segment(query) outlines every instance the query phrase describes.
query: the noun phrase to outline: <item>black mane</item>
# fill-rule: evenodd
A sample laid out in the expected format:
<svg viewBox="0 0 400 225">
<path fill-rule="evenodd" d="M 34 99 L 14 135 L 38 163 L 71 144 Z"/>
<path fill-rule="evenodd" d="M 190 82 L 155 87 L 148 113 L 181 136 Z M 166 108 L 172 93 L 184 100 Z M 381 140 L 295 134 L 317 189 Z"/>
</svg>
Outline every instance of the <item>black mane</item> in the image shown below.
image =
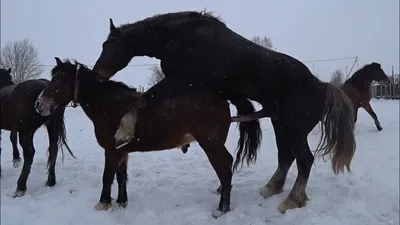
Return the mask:
<svg viewBox="0 0 400 225">
<path fill-rule="evenodd" d="M 155 24 L 164 25 L 172 24 L 185 23 L 192 22 L 201 20 L 215 22 L 219 23 L 222 25 L 227 26 L 222 21 L 220 17 L 214 16 L 212 12 L 208 12 L 205 10 L 199 12 L 197 11 L 184 11 L 176 12 L 161 14 L 157 14 L 151 17 L 146 18 L 133 23 L 129 23 L 123 24 L 116 28 L 121 32 L 131 28 L 143 25 L 157 25 Z M 111 34 L 106 38 L 109 39 Z"/>
<path fill-rule="evenodd" d="M 80 63 L 76 60 L 72 60 L 74 61 L 72 63 L 69 59 L 65 59 L 63 62 L 64 70 L 70 71 L 69 70 L 71 69 L 76 70 L 77 66 L 79 65 L 82 72 L 79 73 L 80 76 L 85 76 L 91 79 L 93 79 L 98 76 L 95 72 L 90 69 L 84 64 Z M 107 91 L 124 91 L 124 90 L 132 92 L 132 91 L 137 92 L 137 88 L 127 86 L 125 83 L 117 81 L 110 80 L 106 82 L 102 82 L 92 81 L 95 82 L 100 83 L 105 85 Z M 51 71 L 51 77 L 54 77 L 57 73 L 60 68 L 56 65 Z"/>
<path fill-rule="evenodd" d="M 364 65 L 364 66 L 355 72 L 348 80 L 364 80 L 369 78 L 367 77 L 365 76 L 370 73 L 370 71 L 374 69 L 375 68 L 379 68 L 382 66 L 378 63 L 374 62 L 373 63 Z"/>
</svg>

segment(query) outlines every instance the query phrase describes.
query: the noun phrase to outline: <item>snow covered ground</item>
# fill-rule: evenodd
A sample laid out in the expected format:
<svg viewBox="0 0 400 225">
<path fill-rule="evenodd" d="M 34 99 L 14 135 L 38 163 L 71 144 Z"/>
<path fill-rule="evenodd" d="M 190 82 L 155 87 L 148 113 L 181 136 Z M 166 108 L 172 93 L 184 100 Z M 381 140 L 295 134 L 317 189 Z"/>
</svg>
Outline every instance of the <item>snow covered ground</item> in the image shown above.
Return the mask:
<svg viewBox="0 0 400 225">
<path fill-rule="evenodd" d="M 234 175 L 231 204 L 232 211 L 217 219 L 212 218 L 211 212 L 217 205 L 220 196 L 213 193 L 219 184 L 216 176 L 201 148 L 193 143 L 186 155 L 178 149 L 160 152 L 131 154 L 129 164 L 128 207 L 122 210 L 96 211 L 94 207 L 100 196 L 103 166 L 103 151 L 95 140 L 92 123 L 80 109 L 67 108 L 66 121 L 69 144 L 77 157 L 76 161 L 66 153 L 63 165 L 60 156 L 56 167 L 57 183 L 53 188 L 45 187 L 46 173 L 46 151 L 48 140 L 44 127 L 37 131 L 35 138 L 36 154 L 28 184 L 28 189 L 25 196 L 13 200 L 12 196 L 21 168 L 15 169 L 12 165 L 12 148 L 8 138 L 9 132 L 2 132 L 3 138 L 1 193 L 1 225 L 61 225 L 65 224 L 82 225 L 109 225 L 130 224 L 143 225 L 147 224 L 180 225 L 232 224 L 249 225 L 273 224 L 286 225 L 311 225 L 315 224 L 330 225 L 361 225 L 399 224 L 399 101 L 373 100 L 372 105 L 382 124 L 383 130 L 378 133 L 372 120 L 366 112 L 360 108 L 356 131 L 357 149 L 352 165 L 352 173 L 335 176 L 331 169 L 331 164 L 318 160 L 313 167 L 307 189 L 307 193 L 311 200 L 305 208 L 287 211 L 285 215 L 279 213 L 277 209 L 279 203 L 285 199 L 291 188 L 297 175 L 297 169 L 295 164 L 291 167 L 284 192 L 269 199 L 262 198 L 258 190 L 273 174 L 277 165 L 277 154 L 273 129 L 268 118 L 262 120 L 263 131 L 263 142 L 257 163 L 243 169 Z M 228 148 L 233 154 L 238 136 L 235 123 L 233 123 L 227 144 Z M 317 126 L 309 136 L 311 146 L 315 148 L 320 134 Z M 117 185 L 114 181 L 112 196 L 116 199 Z"/>
</svg>

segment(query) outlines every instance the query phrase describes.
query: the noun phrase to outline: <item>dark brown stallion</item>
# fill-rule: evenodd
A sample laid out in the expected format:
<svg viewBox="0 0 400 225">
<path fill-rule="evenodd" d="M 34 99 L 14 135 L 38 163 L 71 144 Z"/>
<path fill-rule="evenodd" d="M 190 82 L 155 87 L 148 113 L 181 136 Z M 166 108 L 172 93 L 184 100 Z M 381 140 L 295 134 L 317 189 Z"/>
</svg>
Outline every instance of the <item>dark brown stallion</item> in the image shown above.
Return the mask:
<svg viewBox="0 0 400 225">
<path fill-rule="evenodd" d="M 357 117 L 358 109 L 361 107 L 368 112 L 368 113 L 373 119 L 378 130 L 381 131 L 382 127 L 380 123 L 376 114 L 369 103 L 371 98 L 370 88 L 372 81 L 375 81 L 387 84 L 391 83 L 388 77 L 382 69 L 379 63 L 374 62 L 366 65 L 354 73 L 341 87 L 348 97 L 352 100 L 354 108 L 354 114 L 355 122 L 357 121 Z"/>
<path fill-rule="evenodd" d="M 332 156 L 332 168 L 335 173 L 343 172 L 345 168 L 349 169 L 356 147 L 354 136 L 354 113 L 351 101 L 340 88 L 332 84 L 323 82 L 313 75 L 306 65 L 297 59 L 286 54 L 265 48 L 252 42 L 231 29 L 218 18 L 206 12 L 182 11 L 155 15 L 142 20 L 116 27 L 110 18 L 109 35 L 102 45 L 102 50 L 92 70 L 99 73 L 98 79 L 106 81 L 128 65 L 132 58 L 139 56 L 155 57 L 160 60 L 160 65 L 166 77 L 141 95 L 140 104 L 129 104 L 134 107 L 122 119 L 115 138 L 119 146 L 127 143 L 135 137 L 135 123 L 138 114 L 147 107 L 167 99 L 184 95 L 194 88 L 202 88 L 211 93 L 219 94 L 236 106 L 238 100 L 247 99 L 256 101 L 262 105 L 262 110 L 247 116 L 241 112 L 237 114 L 252 119 L 270 117 L 274 128 L 278 152 L 278 169 L 266 185 L 262 187 L 261 193 L 265 198 L 282 193 L 287 175 L 292 163 L 296 160 L 298 171 L 298 176 L 289 195 L 279 206 L 280 212 L 305 206 L 307 201 L 306 188 L 314 158 L 307 140 L 308 135 L 318 122 L 322 123 L 321 141 L 314 156 L 327 155 Z M 253 155 L 251 162 L 256 162 L 256 155 Z"/>
<path fill-rule="evenodd" d="M 64 124 L 64 115 L 65 107 L 60 107 L 50 115 L 42 116 L 35 111 L 34 105 L 36 100 L 39 95 L 50 82 L 45 79 L 35 79 L 29 80 L 16 84 L 12 81 L 11 73 L 11 69 L 0 69 L 0 76 L 1 116 L 1 129 L 10 130 L 11 134 L 10 138 L 13 146 L 13 159 L 14 167 L 20 161 L 19 152 L 17 146 L 17 134 L 19 134 L 19 142 L 23 149 L 24 162 L 20 176 L 17 182 L 17 188 L 13 197 L 19 197 L 25 194 L 27 187 L 27 181 L 33 161 L 35 153 L 35 149 L 33 144 L 33 140 L 36 130 L 44 124 L 47 129 L 49 138 L 48 159 L 48 179 L 45 186 L 54 186 L 56 183 L 55 166 L 59 147 L 65 146 L 73 157 L 73 155 L 66 142 L 66 132 Z"/>
<path fill-rule="evenodd" d="M 62 61 L 56 57 L 57 64 L 52 71 L 52 79 L 50 85 L 45 89 L 37 100 L 36 109 L 43 115 L 48 115 L 59 107 L 64 107 L 71 101 L 79 103 L 86 114 L 93 122 L 95 129 L 95 134 L 98 142 L 105 151 L 105 164 L 103 176 L 103 187 L 99 203 L 95 206 L 97 210 L 105 210 L 111 207 L 111 188 L 115 173 L 118 181 L 118 197 L 116 201 L 120 206 L 125 207 L 128 201 L 126 188 L 128 152 L 144 152 L 161 150 L 174 148 L 195 141 L 203 148 L 221 183 L 221 196 L 218 209 L 212 212 L 214 217 L 220 216 L 229 210 L 230 200 L 233 158 L 226 148 L 225 143 L 231 121 L 228 102 L 217 95 L 210 94 L 199 90 L 194 90 L 190 93 L 175 98 L 171 98 L 147 108 L 140 113 L 136 129 L 136 138 L 122 148 L 115 149 L 114 133 L 117 129 L 121 119 L 131 108 L 141 94 L 119 82 L 112 81 L 100 82 L 96 81 L 97 74 L 90 70 L 85 66 L 79 63 L 72 64 L 68 61 Z M 244 151 L 243 157 L 249 157 L 249 152 L 257 151 L 260 140 L 260 129 L 240 129 L 240 137 L 238 145 L 238 154 Z"/>
</svg>

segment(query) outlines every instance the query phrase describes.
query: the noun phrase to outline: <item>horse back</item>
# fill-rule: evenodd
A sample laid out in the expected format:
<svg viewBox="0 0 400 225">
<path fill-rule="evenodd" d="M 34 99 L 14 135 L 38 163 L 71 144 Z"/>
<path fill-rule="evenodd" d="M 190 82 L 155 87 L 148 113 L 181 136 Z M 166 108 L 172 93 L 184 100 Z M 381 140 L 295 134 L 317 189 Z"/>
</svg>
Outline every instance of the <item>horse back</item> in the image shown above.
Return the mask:
<svg viewBox="0 0 400 225">
<path fill-rule="evenodd" d="M 165 99 L 144 108 L 139 114 L 136 126 L 136 135 L 140 141 L 138 148 L 142 151 L 172 148 L 187 143 L 181 143 L 186 136 L 192 136 L 196 138 L 200 136 L 209 136 L 213 133 L 220 134 L 221 130 L 228 130 L 230 125 L 230 111 L 228 102 L 218 95 L 211 92 L 207 92 L 202 90 L 194 90 L 178 97 Z M 161 141 L 159 137 L 163 137 Z"/>
<path fill-rule="evenodd" d="M 9 124 L 14 125 L 28 122 L 32 122 L 35 117 L 42 117 L 34 110 L 34 104 L 37 98 L 42 91 L 46 88 L 50 81 L 43 79 L 32 79 L 16 84 L 12 89 L 7 92 L 8 94 L 6 98 L 2 97 L 2 101 L 1 105 L 2 109 L 2 124 Z M 5 100 L 3 103 L 3 99 Z"/>
</svg>

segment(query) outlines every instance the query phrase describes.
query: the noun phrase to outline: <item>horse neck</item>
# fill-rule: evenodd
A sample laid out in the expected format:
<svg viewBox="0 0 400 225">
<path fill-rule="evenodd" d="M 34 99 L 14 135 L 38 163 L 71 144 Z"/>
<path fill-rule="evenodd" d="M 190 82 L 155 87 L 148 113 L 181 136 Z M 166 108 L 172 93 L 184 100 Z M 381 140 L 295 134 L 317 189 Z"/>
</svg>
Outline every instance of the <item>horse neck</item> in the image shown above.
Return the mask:
<svg viewBox="0 0 400 225">
<path fill-rule="evenodd" d="M 347 83 L 351 83 L 351 85 L 361 90 L 363 90 L 370 87 L 371 83 L 372 83 L 373 79 L 370 78 L 365 76 L 364 74 L 357 74 L 359 75 L 355 76 L 353 75 L 349 80 L 345 82 Z"/>
<path fill-rule="evenodd" d="M 86 77 L 81 79 L 79 82 L 78 97 L 78 101 L 83 110 L 88 117 L 89 117 L 92 121 L 97 112 L 98 113 L 99 113 L 98 108 L 99 108 L 98 104 L 99 100 L 98 95 L 103 93 L 102 92 L 101 88 L 102 84 L 92 79 Z"/>
<path fill-rule="evenodd" d="M 155 33 L 142 32 L 142 35 L 147 33 L 147 38 L 143 38 L 141 39 L 146 40 L 146 44 L 145 46 L 142 40 L 138 48 L 135 47 L 136 43 L 132 44 L 131 50 L 135 52 L 131 56 L 132 58 L 136 56 L 145 56 L 155 58 L 161 60 L 163 59 L 166 52 L 168 52 L 169 46 L 172 40 L 171 38 L 167 38 L 166 39 L 164 35 L 155 35 Z M 129 36 L 128 40 L 135 40 L 137 32 L 130 34 L 127 35 Z M 137 52 L 137 49 L 144 49 L 143 52 Z"/>
</svg>

